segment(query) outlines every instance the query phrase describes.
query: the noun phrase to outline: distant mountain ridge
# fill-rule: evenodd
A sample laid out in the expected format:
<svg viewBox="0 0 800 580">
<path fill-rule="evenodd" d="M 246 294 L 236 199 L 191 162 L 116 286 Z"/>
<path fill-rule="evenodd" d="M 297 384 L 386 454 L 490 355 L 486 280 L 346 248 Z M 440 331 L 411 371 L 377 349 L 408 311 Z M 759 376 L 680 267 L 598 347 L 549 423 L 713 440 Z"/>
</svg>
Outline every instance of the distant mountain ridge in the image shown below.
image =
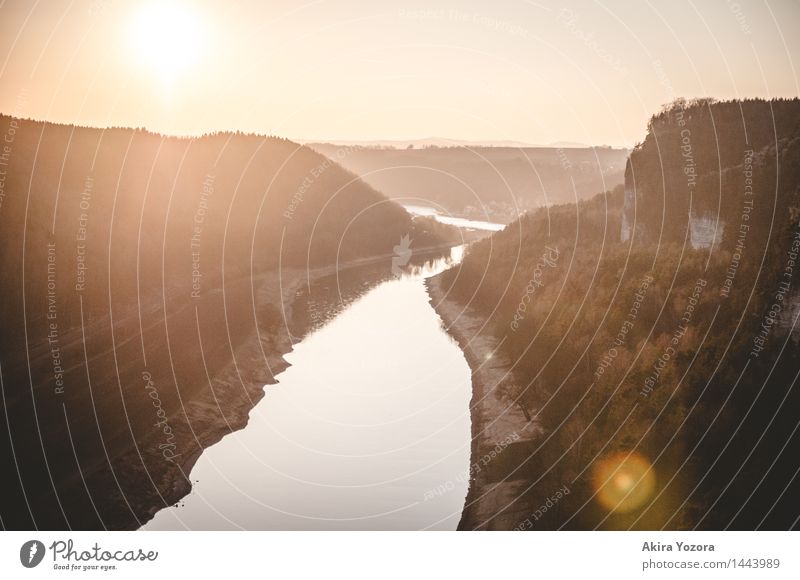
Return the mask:
<svg viewBox="0 0 800 580">
<path fill-rule="evenodd" d="M 589 197 L 600 191 L 612 188 L 624 182 L 624 169 L 629 151 L 625 149 L 600 148 L 516 147 L 433 147 L 409 149 L 388 149 L 326 144 L 309 144 L 316 150 L 343 165 L 389 197 L 405 204 L 432 206 L 440 212 L 483 221 L 510 222 L 526 211 L 548 205 L 572 202 Z"/>
<path fill-rule="evenodd" d="M 435 147 L 482 147 L 531 148 L 597 148 L 630 149 L 626 145 L 599 145 L 595 146 L 579 142 L 561 141 L 544 144 L 540 144 L 511 140 L 480 140 L 456 139 L 437 137 L 429 137 L 416 139 L 383 139 L 367 140 L 325 139 L 295 139 L 296 142 L 312 146 L 321 145 L 354 146 L 368 148 L 392 148 L 397 149 Z"/>
</svg>

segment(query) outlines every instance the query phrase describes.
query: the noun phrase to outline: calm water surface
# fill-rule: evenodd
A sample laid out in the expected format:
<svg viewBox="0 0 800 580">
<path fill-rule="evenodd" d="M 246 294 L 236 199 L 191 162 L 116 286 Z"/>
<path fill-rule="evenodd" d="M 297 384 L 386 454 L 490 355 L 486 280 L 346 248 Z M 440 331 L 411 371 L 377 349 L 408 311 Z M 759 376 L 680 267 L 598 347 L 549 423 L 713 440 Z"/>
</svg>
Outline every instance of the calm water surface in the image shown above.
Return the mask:
<svg viewBox="0 0 800 580">
<path fill-rule="evenodd" d="M 229 435 L 203 453 L 190 474 L 194 490 L 177 506 L 160 510 L 144 529 L 456 529 L 467 490 L 470 451 L 470 370 L 459 348 L 442 329 L 424 286 L 424 278 L 437 273 L 459 258 L 462 248 L 455 248 L 450 259 L 432 261 L 408 275 L 382 283 L 345 308 L 336 318 L 301 341 L 286 357 L 292 366 L 278 376 L 279 383 L 265 387 L 266 395 L 252 411 L 248 427 Z"/>
<path fill-rule="evenodd" d="M 463 218 L 441 214 L 435 209 L 427 206 L 409 205 L 403 205 L 404 208 L 413 215 L 434 217 L 433 218 L 441 223 L 467 229 L 491 231 L 499 231 L 505 228 L 505 224 L 500 223 Z"/>
</svg>

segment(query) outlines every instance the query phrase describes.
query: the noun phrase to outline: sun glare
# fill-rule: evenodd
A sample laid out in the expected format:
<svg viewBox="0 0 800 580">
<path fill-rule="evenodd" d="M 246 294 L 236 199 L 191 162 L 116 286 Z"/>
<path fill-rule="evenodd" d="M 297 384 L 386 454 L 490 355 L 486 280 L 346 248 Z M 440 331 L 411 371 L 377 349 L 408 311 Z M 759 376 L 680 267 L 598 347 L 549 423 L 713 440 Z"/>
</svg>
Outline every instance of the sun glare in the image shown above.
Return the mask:
<svg viewBox="0 0 800 580">
<path fill-rule="evenodd" d="M 621 452 L 600 460 L 595 464 L 593 478 L 598 500 L 603 507 L 613 512 L 624 513 L 636 510 L 650 500 L 655 488 L 656 481 L 653 467 L 648 460 L 638 453 L 629 453 Z"/>
<path fill-rule="evenodd" d="M 143 8 L 135 18 L 132 27 L 132 45 L 137 60 L 160 76 L 163 82 L 172 83 L 179 74 L 185 71 L 195 64 L 202 49 L 202 29 L 196 14 L 180 4 L 159 2 Z"/>
</svg>

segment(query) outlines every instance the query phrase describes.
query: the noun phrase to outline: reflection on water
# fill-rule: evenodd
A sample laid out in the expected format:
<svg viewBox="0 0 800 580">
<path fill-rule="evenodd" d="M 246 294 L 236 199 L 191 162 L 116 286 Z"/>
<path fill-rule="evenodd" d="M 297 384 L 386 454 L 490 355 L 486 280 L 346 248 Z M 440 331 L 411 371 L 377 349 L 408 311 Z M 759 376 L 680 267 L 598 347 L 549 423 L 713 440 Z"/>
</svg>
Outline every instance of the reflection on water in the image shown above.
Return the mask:
<svg viewBox="0 0 800 580">
<path fill-rule="evenodd" d="M 421 264 L 417 264 L 411 263 L 408 269 L 409 271 L 407 276 L 414 278 L 427 278 L 440 273 L 453 265 L 460 263 L 463 258 L 465 246 L 461 245 L 451 248 L 448 255 L 442 256 L 427 260 Z"/>
<path fill-rule="evenodd" d="M 204 451 L 190 477 L 197 482 L 180 507 L 162 509 L 145 529 L 456 529 L 466 493 L 470 446 L 471 373 L 461 351 L 441 328 L 439 318 L 431 307 L 423 280 L 460 259 L 462 248 L 455 248 L 449 257 L 411 266 L 401 277 L 383 282 L 348 304 L 337 317 L 305 337 L 287 357 L 292 366 L 278 376 L 278 384 L 266 387 L 266 397 L 252 410 L 249 425 Z M 340 298 L 352 297 L 335 278 L 319 282 Z M 315 287 L 309 293 L 309 305 L 319 307 L 326 293 Z M 345 286 L 353 282 L 359 278 L 351 273 Z"/>
<path fill-rule="evenodd" d="M 290 324 L 292 336 L 300 340 L 308 334 L 322 327 L 335 318 L 355 301 L 371 290 L 380 283 L 397 278 L 391 271 L 389 260 L 383 259 L 342 270 L 317 279 L 308 287 L 304 287 L 298 291 L 293 307 L 294 313 Z M 461 261 L 465 246 L 457 246 L 446 250 L 430 250 L 426 252 L 416 252 L 409 258 L 409 262 L 401 271 L 401 277 L 428 278 Z"/>
</svg>

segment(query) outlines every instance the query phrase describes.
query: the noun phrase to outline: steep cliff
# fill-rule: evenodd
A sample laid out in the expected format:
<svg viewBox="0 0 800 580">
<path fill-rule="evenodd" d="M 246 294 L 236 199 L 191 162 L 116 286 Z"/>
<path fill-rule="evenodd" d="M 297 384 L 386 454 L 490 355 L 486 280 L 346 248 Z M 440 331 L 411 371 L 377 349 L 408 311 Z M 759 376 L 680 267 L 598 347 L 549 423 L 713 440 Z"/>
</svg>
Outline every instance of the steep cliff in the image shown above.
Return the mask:
<svg viewBox="0 0 800 580">
<path fill-rule="evenodd" d="M 760 201 L 753 209 L 757 221 L 768 219 L 773 208 L 785 206 L 796 185 L 798 171 L 793 161 L 800 136 L 800 103 L 796 100 L 752 100 L 717 102 L 706 99 L 690 101 L 680 99 L 665 107 L 650 119 L 645 139 L 632 150 L 625 172 L 625 206 L 622 236 L 623 242 L 633 234 L 655 243 L 668 241 L 682 243 L 685 238 L 695 247 L 704 247 L 735 239 L 743 194 Z"/>
</svg>

